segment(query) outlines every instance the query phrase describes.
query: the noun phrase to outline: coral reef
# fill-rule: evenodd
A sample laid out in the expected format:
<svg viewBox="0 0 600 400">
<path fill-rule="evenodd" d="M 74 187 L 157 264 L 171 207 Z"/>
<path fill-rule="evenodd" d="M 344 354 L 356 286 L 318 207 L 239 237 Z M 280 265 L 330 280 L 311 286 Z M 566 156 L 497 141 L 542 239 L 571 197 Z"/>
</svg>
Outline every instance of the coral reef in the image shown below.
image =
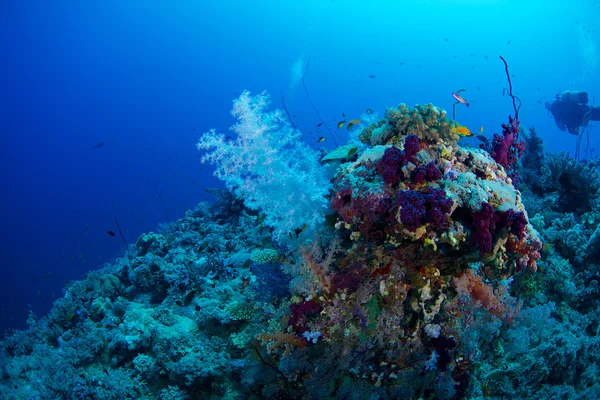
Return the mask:
<svg viewBox="0 0 600 400">
<path fill-rule="evenodd" d="M 454 122 L 447 119 L 445 112 L 431 105 L 387 109 L 385 118 L 369 125 L 359 135 L 363 144 L 342 146 L 324 157 L 332 179 L 322 179 L 325 169 L 314 165 L 314 176 L 288 173 L 282 188 L 278 179 L 255 186 L 253 174 L 244 177 L 244 188 L 259 187 L 261 196 L 247 199 L 245 190 L 214 191 L 218 204 L 201 203 L 163 231 L 142 235 L 130 250 L 131 258 L 124 258 L 71 284 L 46 316 L 29 315 L 29 330 L 9 333 L 0 343 L 0 398 L 143 399 L 236 399 L 247 398 L 322 399 L 595 398 L 600 390 L 600 264 L 600 220 L 597 163 L 576 162 L 563 155 L 544 155 L 542 139 L 531 128 L 522 162 L 520 191 L 505 169 L 487 151 L 459 146 Z M 251 98 L 246 94 L 237 112 L 260 117 L 241 121 L 247 131 L 254 122 L 264 132 L 285 132 L 294 137 L 277 113 L 263 115 L 266 97 Z M 202 139 L 217 164 L 219 151 L 253 164 L 259 145 L 247 147 L 220 142 L 220 136 L 212 133 Z M 300 204 L 301 214 L 294 214 L 293 202 L 284 202 L 271 211 L 267 206 L 277 201 L 276 194 L 314 193 Z M 299 167 L 282 151 L 270 153 L 269 159 L 279 166 Z M 218 165 L 221 176 L 233 182 L 238 176 L 230 170 L 230 160 Z M 514 171 L 518 152 L 495 153 Z M 245 132 L 249 144 L 262 141 L 257 132 Z M 300 249 L 286 244 L 304 234 Z M 314 229 L 306 230 L 302 219 L 308 219 Z M 283 125 L 274 130 L 273 120 Z"/>
</svg>

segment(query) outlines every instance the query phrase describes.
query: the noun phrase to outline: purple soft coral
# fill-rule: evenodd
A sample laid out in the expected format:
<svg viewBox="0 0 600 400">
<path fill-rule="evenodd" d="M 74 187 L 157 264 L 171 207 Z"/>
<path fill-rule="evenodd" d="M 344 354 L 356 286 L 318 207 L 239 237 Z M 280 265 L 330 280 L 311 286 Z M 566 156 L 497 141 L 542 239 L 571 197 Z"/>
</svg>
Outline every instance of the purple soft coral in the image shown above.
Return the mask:
<svg viewBox="0 0 600 400">
<path fill-rule="evenodd" d="M 525 229 L 528 222 L 523 212 L 517 212 L 511 209 L 501 212 L 495 211 L 492 205 L 488 203 L 483 203 L 480 211 L 473 213 L 473 219 L 471 241 L 482 254 L 491 252 L 493 248 L 493 238 L 497 230 L 504 228 L 509 229 L 512 234 L 516 235 L 519 239 L 523 238 Z"/>
<path fill-rule="evenodd" d="M 378 164 L 378 169 L 382 176 L 385 184 L 393 186 L 397 185 L 403 178 L 402 173 L 400 169 L 402 166 L 404 158 L 401 151 L 395 147 L 389 147 L 385 152 L 382 158 Z"/>
<path fill-rule="evenodd" d="M 408 136 L 407 136 L 405 140 L 404 146 L 405 156 L 406 160 L 409 160 L 417 154 L 420 150 L 420 141 L 419 139 L 416 135 L 412 134 Z"/>
<path fill-rule="evenodd" d="M 419 192 L 411 190 L 404 190 L 399 192 L 398 197 L 399 204 L 401 208 L 400 211 L 400 218 L 403 225 L 405 225 L 408 230 L 414 232 L 422 225 L 422 221 L 426 214 L 426 208 L 425 197 Z"/>
<path fill-rule="evenodd" d="M 522 239 L 524 235 L 524 232 L 528 222 L 525 216 L 524 212 L 517 212 L 511 209 L 506 211 L 499 214 L 498 227 L 500 228 L 504 227 L 511 230 L 509 231 L 520 239 Z"/>
<path fill-rule="evenodd" d="M 498 221 L 498 217 L 495 212 L 493 206 L 488 203 L 482 203 L 481 210 L 474 213 L 473 216 L 472 232 L 470 240 L 480 252 L 482 254 L 491 252 L 493 247 L 493 235 L 496 229 L 496 222 Z"/>
<path fill-rule="evenodd" d="M 364 278 L 369 276 L 369 272 L 366 266 L 356 260 L 353 264 L 336 273 L 333 278 L 333 284 L 335 292 L 345 289 L 350 293 L 355 292 L 359 287 L 361 282 Z"/>
<path fill-rule="evenodd" d="M 394 221 L 395 210 L 396 206 L 392 198 L 386 193 L 370 194 L 353 201 L 353 206 L 354 213 L 362 222 L 359 227 L 361 233 L 374 242 L 385 240 L 386 235 L 385 227 L 390 221 Z"/>
<path fill-rule="evenodd" d="M 346 187 L 338 192 L 332 197 L 331 202 L 331 206 L 334 210 L 338 212 L 344 221 L 348 223 L 351 223 L 354 216 L 354 213 L 352 209 L 352 188 Z"/>
<path fill-rule="evenodd" d="M 520 121 L 509 115 L 509 124 L 502 124 L 502 136 L 494 135 L 492 147 L 493 149 L 491 155 L 494 160 L 508 171 L 515 168 L 516 161 L 523 153 L 525 149 L 525 145 L 524 142 L 518 140 L 519 127 Z"/>
<path fill-rule="evenodd" d="M 445 191 L 429 187 L 425 193 L 428 210 L 428 221 L 433 225 L 434 229 L 439 230 L 443 228 L 446 224 L 446 215 L 450 213 L 453 205 L 453 200 L 446 197 Z"/>
<path fill-rule="evenodd" d="M 410 135 L 405 140 L 403 153 L 397 147 L 391 147 L 385 150 L 385 152 L 382 158 L 377 164 L 377 171 L 381 174 L 386 185 L 395 186 L 404 178 L 401 168 L 409 162 L 417 163 L 413 158 L 420 150 L 420 143 L 419 138 L 415 135 Z"/>
<path fill-rule="evenodd" d="M 410 231 L 414 232 L 421 226 L 428 222 L 437 230 L 443 229 L 447 221 L 447 215 L 451 211 L 453 203 L 451 199 L 447 198 L 445 192 L 442 190 L 429 187 L 426 191 L 422 192 L 411 190 L 400 191 L 398 195 L 399 203 L 401 207 L 400 214 L 400 219 L 403 225 Z"/>
<path fill-rule="evenodd" d="M 425 182 L 433 182 L 438 180 L 442 178 L 441 172 L 433 161 L 425 165 L 421 165 L 416 168 L 411 175 L 411 181 L 417 184 Z"/>
<path fill-rule="evenodd" d="M 291 316 L 288 321 L 288 325 L 293 327 L 294 330 L 298 332 L 302 327 L 306 321 L 306 320 L 309 315 L 315 315 L 321 311 L 321 306 L 313 300 L 309 300 L 301 303 L 293 304 L 291 306 Z"/>
</svg>

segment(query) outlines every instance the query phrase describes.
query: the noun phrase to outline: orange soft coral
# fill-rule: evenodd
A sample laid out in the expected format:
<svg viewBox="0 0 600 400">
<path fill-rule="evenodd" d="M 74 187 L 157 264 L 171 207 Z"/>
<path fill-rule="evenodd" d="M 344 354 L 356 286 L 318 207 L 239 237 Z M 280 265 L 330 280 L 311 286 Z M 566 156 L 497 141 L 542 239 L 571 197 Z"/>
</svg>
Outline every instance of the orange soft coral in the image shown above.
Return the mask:
<svg viewBox="0 0 600 400">
<path fill-rule="evenodd" d="M 479 276 L 475 275 L 473 270 L 469 269 L 454 278 L 455 287 L 459 295 L 467 296 L 484 307 L 492 314 L 508 322 L 512 320 L 517 310 L 510 307 L 498 296 L 502 294 L 499 289 L 494 293 L 493 287 L 484 283 Z"/>
<path fill-rule="evenodd" d="M 542 248 L 542 243 L 535 237 L 523 238 L 519 239 L 512 235 L 508 239 L 506 245 L 507 249 L 512 252 L 517 253 L 521 255 L 517 261 L 522 270 L 525 266 L 532 272 L 537 272 L 537 260 L 539 260 L 541 256 L 539 252 Z"/>
</svg>

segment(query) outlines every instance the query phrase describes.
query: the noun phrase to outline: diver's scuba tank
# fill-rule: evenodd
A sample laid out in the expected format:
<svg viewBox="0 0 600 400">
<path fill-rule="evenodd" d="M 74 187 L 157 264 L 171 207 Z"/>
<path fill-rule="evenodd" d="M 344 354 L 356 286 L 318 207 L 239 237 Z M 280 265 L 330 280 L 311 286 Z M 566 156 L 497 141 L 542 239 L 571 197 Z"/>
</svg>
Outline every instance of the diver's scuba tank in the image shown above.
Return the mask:
<svg viewBox="0 0 600 400">
<path fill-rule="evenodd" d="M 592 106 L 591 109 L 590 120 L 595 121 L 600 121 L 600 106 L 596 105 L 597 106 Z"/>
<path fill-rule="evenodd" d="M 559 94 L 559 97 L 562 102 L 569 103 L 577 103 L 582 104 L 580 103 L 587 104 L 588 102 L 588 96 L 587 92 L 581 91 L 564 91 Z"/>
</svg>

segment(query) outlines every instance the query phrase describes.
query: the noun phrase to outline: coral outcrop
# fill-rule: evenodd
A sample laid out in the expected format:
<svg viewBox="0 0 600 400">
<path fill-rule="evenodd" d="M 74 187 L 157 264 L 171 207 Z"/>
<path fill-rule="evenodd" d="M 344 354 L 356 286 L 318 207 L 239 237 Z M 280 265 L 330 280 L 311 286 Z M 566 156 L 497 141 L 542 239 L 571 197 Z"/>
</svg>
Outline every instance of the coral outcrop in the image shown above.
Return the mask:
<svg viewBox="0 0 600 400">
<path fill-rule="evenodd" d="M 285 345 L 279 353 L 271 340 L 264 341 L 271 354 L 279 354 L 282 363 L 289 357 L 309 358 L 313 364 L 320 362 L 324 354 L 342 354 L 354 360 L 352 367 L 338 363 L 330 373 L 340 377 L 337 385 L 372 385 L 382 397 L 391 398 L 423 395 L 434 380 L 439 387 L 452 388 L 452 397 L 464 394 L 474 359 L 472 336 L 464 336 L 469 327 L 483 320 L 511 324 L 520 307 L 518 299 L 510 295 L 510 283 L 518 274 L 530 274 L 536 271 L 542 245 L 538 234 L 529 222 L 521 197 L 502 167 L 484 151 L 460 147 L 450 134 L 452 123 L 445 119 L 445 113 L 432 106 L 420 107 L 410 110 L 401 105 L 398 110 L 387 110 L 387 119 L 365 128 L 360 139 L 370 145 L 353 160 L 340 165 L 334 180 L 331 206 L 337 216 L 335 240 L 312 247 L 299 264 L 305 275 L 308 295 L 297 299 L 286 327 L 273 330 L 269 335 L 293 335 L 298 341 L 308 334 L 319 332 L 319 345 L 306 340 L 293 352 Z M 311 396 L 323 395 L 326 389 L 304 369 L 304 384 L 315 389 Z"/>
</svg>

